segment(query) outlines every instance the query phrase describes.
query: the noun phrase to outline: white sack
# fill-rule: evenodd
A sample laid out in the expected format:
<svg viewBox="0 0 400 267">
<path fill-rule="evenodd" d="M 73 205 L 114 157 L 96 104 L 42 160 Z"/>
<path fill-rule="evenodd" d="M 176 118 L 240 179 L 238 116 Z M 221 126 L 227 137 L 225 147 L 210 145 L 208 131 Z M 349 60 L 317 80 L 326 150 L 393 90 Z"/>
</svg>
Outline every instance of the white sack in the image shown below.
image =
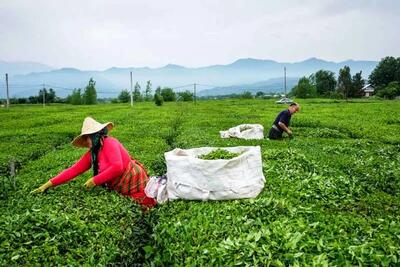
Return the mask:
<svg viewBox="0 0 400 267">
<path fill-rule="evenodd" d="M 157 196 L 158 189 L 159 185 L 157 180 L 157 176 L 151 176 L 149 179 L 149 180 L 146 185 L 145 190 L 144 190 L 147 197 L 152 198 L 156 198 Z"/>
<path fill-rule="evenodd" d="M 162 178 L 155 176 L 151 176 L 153 177 L 150 177 L 148 182 L 145 188 L 145 192 L 146 196 L 152 198 L 156 199 L 158 204 L 162 204 L 166 202 L 168 199 L 166 184 L 167 184 L 167 180 L 165 176 L 160 177 Z"/>
<path fill-rule="evenodd" d="M 177 148 L 164 154 L 167 166 L 167 188 L 168 198 L 172 200 L 177 199 L 218 200 L 229 199 L 254 198 L 260 193 L 264 186 L 265 180 L 262 169 L 261 150 L 259 146 L 243 146 L 241 147 L 231 147 L 221 148 L 233 153 L 243 153 L 237 157 L 227 160 L 220 159 L 214 160 L 206 160 L 200 159 L 196 156 L 209 153 L 218 148 L 209 147 L 197 148 L 185 150 Z"/>
<path fill-rule="evenodd" d="M 167 186 L 167 179 L 160 179 L 159 184 L 159 185 L 156 198 L 158 204 L 162 204 L 168 201 Z"/>
<path fill-rule="evenodd" d="M 246 139 L 263 139 L 264 137 L 264 129 L 262 125 L 258 124 L 242 124 L 231 128 L 226 131 L 220 131 L 220 134 L 221 138 L 228 138 L 232 137 Z"/>
</svg>

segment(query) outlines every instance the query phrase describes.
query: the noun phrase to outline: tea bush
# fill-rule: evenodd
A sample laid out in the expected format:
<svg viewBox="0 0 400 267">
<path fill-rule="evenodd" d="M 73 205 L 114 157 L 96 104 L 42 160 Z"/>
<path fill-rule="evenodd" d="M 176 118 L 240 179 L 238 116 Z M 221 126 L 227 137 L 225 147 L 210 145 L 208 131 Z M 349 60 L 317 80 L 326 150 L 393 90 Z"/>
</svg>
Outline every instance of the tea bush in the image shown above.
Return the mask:
<svg viewBox="0 0 400 267">
<path fill-rule="evenodd" d="M 133 108 L 120 104 L 89 106 L 54 105 L 43 108 L 39 106 L 13 106 L 10 111 L 0 110 L 0 135 L 2 139 L 0 154 L 1 181 L 9 181 L 9 159 L 16 158 L 16 190 L 7 185 L 7 198 L 0 199 L 0 265 L 8 266 L 27 265 L 68 265 L 131 266 L 136 263 L 151 266 L 188 265 L 192 266 L 219 265 L 259 266 L 316 265 L 373 265 L 394 266 L 400 264 L 400 143 L 398 115 L 394 110 L 400 110 L 400 102 L 375 101 L 299 100 L 302 110 L 291 119 L 295 139 L 278 141 L 258 140 L 221 139 L 218 132 L 243 123 L 260 123 L 268 131 L 278 112 L 285 108 L 269 100 L 240 100 L 236 99 L 190 103 L 166 103 L 158 108 L 152 103 L 135 104 Z M 82 187 L 91 172 L 41 195 L 30 195 L 30 191 L 76 161 L 85 151 L 73 148 L 68 144 L 79 132 L 84 117 L 89 115 L 102 122 L 113 121 L 116 126 L 110 134 L 121 141 L 133 157 L 144 163 L 151 175 L 159 175 L 166 171 L 163 153 L 174 148 L 219 147 L 260 145 L 262 149 L 263 171 L 266 178 L 265 188 L 256 199 L 202 202 L 198 201 L 174 201 L 157 207 L 146 214 L 141 213 L 139 207 L 130 200 L 100 187 L 87 191 Z"/>
<path fill-rule="evenodd" d="M 242 153 L 234 153 L 227 151 L 228 150 L 218 148 L 212 151 L 207 154 L 203 154 L 198 156 L 198 158 L 205 160 L 211 160 L 224 159 L 226 160 L 234 158 L 240 155 Z"/>
</svg>

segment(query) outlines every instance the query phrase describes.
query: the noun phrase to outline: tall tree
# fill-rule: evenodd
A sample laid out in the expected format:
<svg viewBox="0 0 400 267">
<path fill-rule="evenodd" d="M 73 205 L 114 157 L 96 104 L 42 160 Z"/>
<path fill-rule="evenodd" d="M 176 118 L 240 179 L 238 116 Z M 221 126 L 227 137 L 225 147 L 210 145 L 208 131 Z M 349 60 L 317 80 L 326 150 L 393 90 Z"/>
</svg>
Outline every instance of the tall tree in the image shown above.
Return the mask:
<svg viewBox="0 0 400 267">
<path fill-rule="evenodd" d="M 168 88 L 164 88 L 161 90 L 161 94 L 162 96 L 164 101 L 166 102 L 171 101 L 175 101 L 176 99 L 176 95 L 174 91 L 172 90 L 174 89 Z"/>
<path fill-rule="evenodd" d="M 380 90 L 377 94 L 378 96 L 389 99 L 393 99 L 398 96 L 400 96 L 400 83 L 396 81 L 392 81 L 394 82 L 390 82 L 385 88 Z"/>
<path fill-rule="evenodd" d="M 30 96 L 28 99 L 29 103 L 34 104 L 35 104 L 39 103 L 39 99 L 38 101 L 39 97 L 37 96 Z"/>
<path fill-rule="evenodd" d="M 56 99 L 56 95 L 55 91 L 51 88 L 50 88 L 46 96 L 46 102 L 50 103 L 54 103 Z"/>
<path fill-rule="evenodd" d="M 71 94 L 67 98 L 67 103 L 73 104 L 74 105 L 78 105 L 82 104 L 82 100 L 81 89 L 74 89 Z"/>
<path fill-rule="evenodd" d="M 396 59 L 397 58 L 391 57 L 384 57 L 379 63 L 372 72 L 369 77 L 369 83 L 373 85 L 376 89 L 378 91 L 384 89 L 389 83 L 393 81 L 397 81 L 400 82 L 400 57 Z"/>
<path fill-rule="evenodd" d="M 313 74 L 310 78 L 311 83 L 315 85 L 317 94 L 320 96 L 326 96 L 333 92 L 334 92 L 337 83 L 334 72 L 325 70 L 320 70 Z"/>
<path fill-rule="evenodd" d="M 145 94 L 145 100 L 147 101 L 151 101 L 152 99 L 152 94 L 151 96 L 152 90 L 152 85 L 150 80 L 148 80 L 146 85 Z"/>
<path fill-rule="evenodd" d="M 130 101 L 130 94 L 127 89 L 125 89 L 121 91 L 118 97 L 118 101 L 124 103 L 126 103 Z"/>
<path fill-rule="evenodd" d="M 352 76 L 352 80 L 351 93 L 348 95 L 351 97 L 361 97 L 363 94 L 362 90 L 361 90 L 364 86 L 365 85 L 365 81 L 362 76 L 362 71 L 361 71 Z"/>
<path fill-rule="evenodd" d="M 396 71 L 394 77 L 395 81 L 396 81 L 400 83 L 400 57 L 398 57 L 396 61 L 397 61 L 397 66 Z"/>
<path fill-rule="evenodd" d="M 316 96 L 316 90 L 315 86 L 311 83 L 309 78 L 305 77 L 302 77 L 299 81 L 297 85 L 293 88 L 291 93 L 295 96 L 301 98 L 311 98 Z"/>
<path fill-rule="evenodd" d="M 43 93 L 45 94 L 44 99 L 45 97 L 45 103 L 54 103 L 56 98 L 56 96 L 55 91 L 51 88 L 48 90 L 44 88 L 44 89 L 39 90 L 38 97 L 37 95 L 37 99 L 39 102 L 43 102 Z"/>
<path fill-rule="evenodd" d="M 349 94 L 351 90 L 352 85 L 352 81 L 350 72 L 350 68 L 349 66 L 345 66 L 339 70 L 338 85 L 338 91 L 341 92 L 346 99 L 349 97 Z"/>
<path fill-rule="evenodd" d="M 43 97 L 45 100 L 47 104 L 47 99 L 46 99 L 48 94 L 47 90 L 44 88 L 42 89 L 40 89 L 38 95 L 38 101 L 41 103 L 43 103 Z M 43 96 L 44 93 L 44 98 Z"/>
<path fill-rule="evenodd" d="M 240 94 L 240 98 L 245 99 L 252 99 L 253 97 L 252 93 L 249 91 L 244 91 L 244 92 Z"/>
<path fill-rule="evenodd" d="M 137 81 L 134 87 L 133 98 L 135 102 L 137 102 L 142 101 L 141 88 L 138 82 Z"/>
<path fill-rule="evenodd" d="M 255 96 L 257 98 L 263 98 L 265 94 L 264 92 L 260 91 L 258 91 Z"/>
<path fill-rule="evenodd" d="M 95 86 L 96 83 L 91 77 L 88 84 L 85 88 L 83 95 L 83 100 L 84 104 L 89 104 L 87 105 L 96 104 L 97 102 L 97 94 Z"/>
<path fill-rule="evenodd" d="M 156 105 L 159 106 L 163 105 L 164 100 L 161 94 L 161 88 L 159 85 L 155 91 L 154 100 Z"/>
</svg>

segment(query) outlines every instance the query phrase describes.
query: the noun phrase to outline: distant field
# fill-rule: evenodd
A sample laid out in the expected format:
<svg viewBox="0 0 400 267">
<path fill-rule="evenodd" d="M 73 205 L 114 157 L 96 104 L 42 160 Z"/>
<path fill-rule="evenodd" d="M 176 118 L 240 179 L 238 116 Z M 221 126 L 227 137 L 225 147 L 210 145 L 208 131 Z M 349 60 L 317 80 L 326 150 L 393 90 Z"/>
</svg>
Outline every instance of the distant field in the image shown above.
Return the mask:
<svg viewBox="0 0 400 267">
<path fill-rule="evenodd" d="M 151 103 L 138 103 L 132 109 L 129 105 L 114 104 L 87 106 L 55 105 L 49 106 L 13 106 L 10 110 L 0 109 L 0 265 L 121 265 L 132 266 L 135 262 L 154 266 L 187 265 L 197 266 L 212 265 L 282 266 L 287 265 L 400 265 L 400 101 L 339 101 L 314 99 L 299 101 L 303 109 L 291 119 L 295 138 L 290 141 L 251 141 L 219 138 L 219 131 L 243 123 L 261 123 L 267 133 L 275 117 L 285 106 L 275 104 L 272 100 L 239 100 L 199 101 L 195 107 L 192 103 L 167 103 L 160 108 Z M 151 175 L 164 172 L 163 153 L 175 147 L 187 148 L 207 146 L 261 145 L 266 186 L 257 199 L 212 202 L 176 201 L 159 206 L 143 216 L 138 207 L 128 199 L 99 187 L 87 193 L 83 186 L 90 172 L 42 195 L 30 195 L 30 191 L 76 161 L 85 150 L 73 148 L 69 143 L 80 131 L 83 118 L 89 115 L 102 122 L 113 121 L 116 127 L 110 134 L 119 139 L 135 158 L 144 163 Z M 9 178 L 9 162 L 14 160 L 17 170 L 15 190 Z"/>
</svg>

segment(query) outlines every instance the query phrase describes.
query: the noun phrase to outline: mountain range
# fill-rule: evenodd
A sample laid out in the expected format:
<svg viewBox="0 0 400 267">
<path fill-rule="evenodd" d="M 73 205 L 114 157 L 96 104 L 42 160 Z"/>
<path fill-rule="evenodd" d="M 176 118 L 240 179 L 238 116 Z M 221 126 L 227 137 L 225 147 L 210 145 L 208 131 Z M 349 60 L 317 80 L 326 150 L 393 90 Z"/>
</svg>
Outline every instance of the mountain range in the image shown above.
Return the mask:
<svg viewBox="0 0 400 267">
<path fill-rule="evenodd" d="M 207 89 L 200 91 L 197 95 L 201 97 L 204 96 L 217 96 L 235 94 L 241 93 L 245 91 L 249 91 L 254 95 L 260 91 L 266 93 L 272 93 L 283 92 L 284 84 L 284 77 L 280 78 L 272 78 L 265 81 L 262 81 L 250 84 L 232 85 L 233 86 L 216 87 L 211 89 Z M 297 77 L 287 77 L 286 79 L 287 93 L 298 83 L 299 78 Z"/>
<path fill-rule="evenodd" d="M 21 74 L 28 74 L 32 72 L 46 72 L 55 69 L 51 67 L 40 63 L 27 61 L 23 62 L 13 62 L 1 61 L 0 59 L 0 73 L 2 76 L 6 73 L 9 73 L 10 75 Z"/>
<path fill-rule="evenodd" d="M 246 90 L 252 91 L 277 92 L 283 92 L 283 70 L 286 66 L 288 78 L 287 87 L 289 91 L 296 83 L 299 77 L 307 76 L 321 69 L 333 71 L 337 74 L 340 68 L 346 65 L 350 67 L 353 74 L 361 70 L 366 79 L 378 63 L 377 61 L 366 61 L 350 60 L 339 62 L 326 61 L 318 58 L 311 58 L 303 61 L 292 63 L 260 59 L 247 58 L 237 60 L 231 64 L 223 65 L 213 65 L 204 67 L 190 68 L 178 65 L 169 64 L 163 67 L 157 68 L 140 67 L 122 68 L 113 67 L 102 71 L 81 70 L 74 68 L 66 68 L 56 69 L 41 63 L 29 62 L 10 62 L 0 61 L 0 74 L 3 78 L 5 73 L 9 74 L 10 97 L 24 97 L 37 94 L 39 89 L 43 87 L 55 89 L 58 96 L 67 96 L 73 88 L 84 88 L 91 76 L 96 82 L 99 97 L 115 97 L 121 90 L 130 88 L 130 71 L 132 71 L 134 83 L 138 82 L 144 91 L 146 81 L 151 80 L 154 89 L 158 86 L 176 88 L 176 91 L 193 89 L 193 83 L 197 84 L 198 94 L 203 96 L 230 93 L 239 93 Z M 0 83 L 0 97 L 5 97 L 4 83 Z"/>
</svg>

